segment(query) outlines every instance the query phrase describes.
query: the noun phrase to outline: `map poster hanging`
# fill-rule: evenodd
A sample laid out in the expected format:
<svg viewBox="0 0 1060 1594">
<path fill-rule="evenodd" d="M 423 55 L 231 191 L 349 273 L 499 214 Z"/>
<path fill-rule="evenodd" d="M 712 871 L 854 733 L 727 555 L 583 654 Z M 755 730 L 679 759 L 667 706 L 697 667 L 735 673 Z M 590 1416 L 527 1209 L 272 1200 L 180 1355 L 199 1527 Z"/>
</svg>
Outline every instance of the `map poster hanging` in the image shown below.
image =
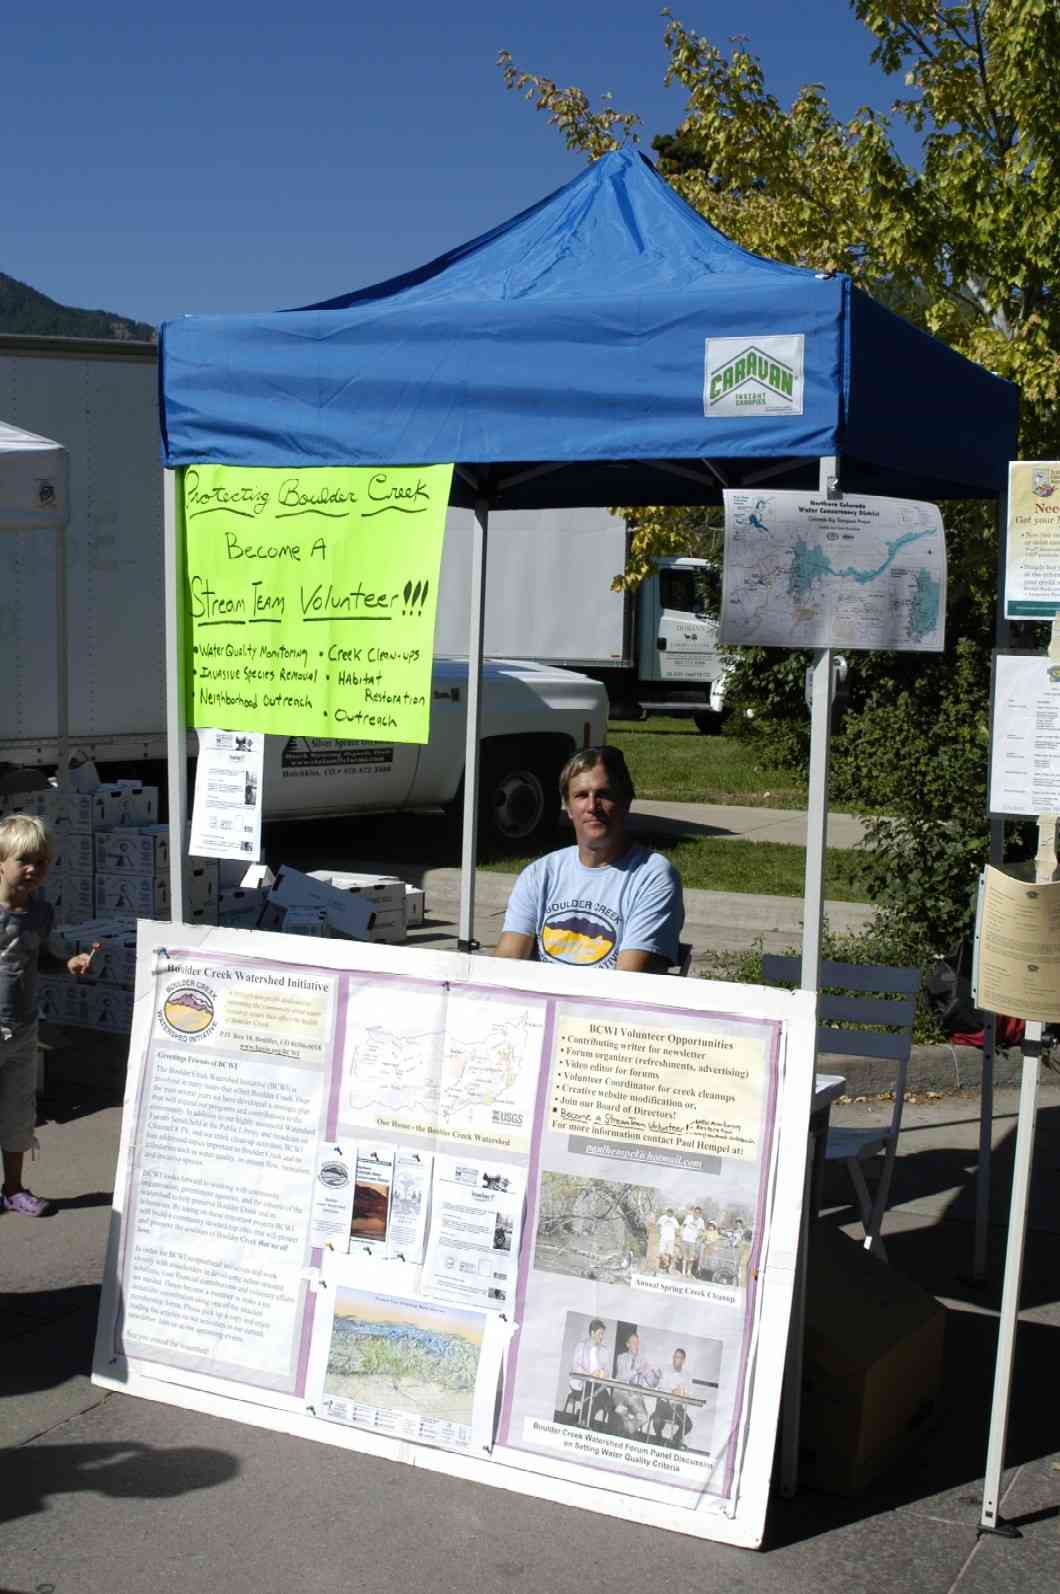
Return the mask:
<svg viewBox="0 0 1060 1594">
<path fill-rule="evenodd" d="M 947 572 L 945 540 L 939 509 L 932 503 L 877 496 L 830 499 L 818 493 L 725 490 L 725 539 L 720 639 L 726 645 L 941 652 L 944 646 Z"/>
<path fill-rule="evenodd" d="M 1005 583 L 1005 619 L 1049 619 L 1060 613 L 1060 461 L 1012 461 L 1009 466 L 1007 555 Z"/>
<path fill-rule="evenodd" d="M 199 464 L 183 471 L 186 570 L 184 597 L 187 723 L 191 726 L 357 740 L 424 743 L 429 739 L 432 655 L 440 560 L 452 465 L 418 467 L 265 469 Z"/>
</svg>

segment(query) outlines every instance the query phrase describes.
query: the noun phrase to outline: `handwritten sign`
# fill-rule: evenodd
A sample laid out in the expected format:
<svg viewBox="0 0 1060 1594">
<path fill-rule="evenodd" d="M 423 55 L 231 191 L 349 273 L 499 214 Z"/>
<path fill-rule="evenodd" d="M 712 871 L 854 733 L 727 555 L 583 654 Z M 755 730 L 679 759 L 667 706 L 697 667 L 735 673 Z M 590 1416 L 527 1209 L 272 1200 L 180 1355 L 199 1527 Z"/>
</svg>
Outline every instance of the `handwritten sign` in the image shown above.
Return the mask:
<svg viewBox="0 0 1060 1594">
<path fill-rule="evenodd" d="M 452 465 L 418 467 L 261 469 L 207 465 L 189 467 L 182 473 L 186 544 L 186 698 L 188 725 L 357 740 L 424 743 L 429 739 L 431 672 L 439 568 Z"/>
</svg>

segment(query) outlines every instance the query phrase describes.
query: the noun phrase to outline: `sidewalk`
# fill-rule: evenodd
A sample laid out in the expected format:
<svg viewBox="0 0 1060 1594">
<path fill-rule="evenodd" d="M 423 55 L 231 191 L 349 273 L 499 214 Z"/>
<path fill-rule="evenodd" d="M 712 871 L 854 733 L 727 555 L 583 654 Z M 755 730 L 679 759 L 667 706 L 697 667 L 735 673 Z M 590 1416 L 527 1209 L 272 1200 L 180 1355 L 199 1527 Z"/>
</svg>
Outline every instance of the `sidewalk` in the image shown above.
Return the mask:
<svg viewBox="0 0 1060 1594">
<path fill-rule="evenodd" d="M 88 1374 L 120 1116 L 113 1099 L 123 1070 L 113 1042 L 88 1036 L 54 1062 L 56 1119 L 39 1130 L 44 1154 L 33 1181 L 60 1201 L 58 1214 L 41 1222 L 0 1217 L 5 1282 L 0 1335 L 5 1342 L 0 1457 L 0 1585 L 6 1594 L 216 1594 L 363 1593 L 393 1584 L 405 1594 L 449 1594 L 455 1584 L 485 1587 L 497 1594 L 583 1594 L 588 1583 L 616 1594 L 666 1587 L 712 1594 L 844 1594 L 868 1588 L 892 1594 L 1047 1594 L 1056 1588 L 1059 1483 L 1055 1392 L 1060 1343 L 1060 1243 L 1055 1174 L 1060 1155 L 1060 1088 L 1044 1085 L 1003 1513 L 1023 1524 L 1022 1540 L 976 1539 L 994 1353 L 996 1300 L 1016 1109 L 1015 1092 L 998 1094 L 989 1288 L 979 1293 L 961 1280 L 970 1265 L 978 1102 L 954 1099 L 908 1110 L 886 1229 L 892 1264 L 938 1294 L 947 1307 L 946 1420 L 902 1465 L 858 1499 L 803 1492 L 773 1508 L 766 1553 L 739 1551 L 564 1508 L 91 1387 Z M 839 1120 L 862 1122 L 871 1108 L 837 1108 Z M 840 1208 L 821 1221 L 843 1224 L 850 1212 Z"/>
<path fill-rule="evenodd" d="M 631 810 L 630 827 L 634 834 L 648 830 L 658 835 L 684 835 L 714 838 L 773 842 L 804 847 L 806 843 L 808 817 L 805 812 L 761 807 L 668 802 L 654 799 L 636 799 Z M 834 848 L 850 849 L 860 844 L 864 837 L 867 821 L 853 815 L 831 811 L 828 816 L 827 845 Z"/>
</svg>

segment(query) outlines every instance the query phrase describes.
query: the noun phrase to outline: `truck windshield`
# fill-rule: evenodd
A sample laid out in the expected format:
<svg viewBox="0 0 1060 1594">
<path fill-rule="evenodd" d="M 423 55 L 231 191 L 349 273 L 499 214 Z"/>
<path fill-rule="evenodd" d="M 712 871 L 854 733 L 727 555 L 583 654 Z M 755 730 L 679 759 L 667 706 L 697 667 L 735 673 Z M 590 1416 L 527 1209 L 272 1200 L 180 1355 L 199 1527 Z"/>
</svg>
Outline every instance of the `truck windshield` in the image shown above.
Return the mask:
<svg viewBox="0 0 1060 1594">
<path fill-rule="evenodd" d="M 660 593 L 660 601 L 663 609 L 689 613 L 694 613 L 703 606 L 697 600 L 695 572 L 689 569 L 663 569 L 659 571 Z"/>
</svg>

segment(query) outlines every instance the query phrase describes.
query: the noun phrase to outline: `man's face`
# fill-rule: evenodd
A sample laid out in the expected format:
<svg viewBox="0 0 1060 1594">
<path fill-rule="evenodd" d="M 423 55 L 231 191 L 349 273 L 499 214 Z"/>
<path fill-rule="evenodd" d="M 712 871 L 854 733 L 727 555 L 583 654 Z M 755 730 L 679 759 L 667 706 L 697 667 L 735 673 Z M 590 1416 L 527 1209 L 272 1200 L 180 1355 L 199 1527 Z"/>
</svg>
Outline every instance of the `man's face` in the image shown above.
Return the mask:
<svg viewBox="0 0 1060 1594">
<path fill-rule="evenodd" d="M 569 781 L 566 808 L 574 826 L 576 841 L 580 851 L 607 852 L 623 845 L 628 805 L 616 795 L 603 763 L 576 775 Z"/>
<path fill-rule="evenodd" d="M 675 1350 L 672 1359 L 672 1363 L 674 1371 L 679 1373 L 684 1369 L 686 1358 L 684 1353 L 679 1350 Z"/>
<path fill-rule="evenodd" d="M 602 1344 L 605 1334 L 605 1329 L 602 1327 L 597 1327 L 591 1331 L 591 1341 L 596 1345 Z"/>
<path fill-rule="evenodd" d="M 627 1350 L 634 1356 L 639 1355 L 640 1345 L 639 1335 L 633 1334 L 627 1339 Z"/>
</svg>

